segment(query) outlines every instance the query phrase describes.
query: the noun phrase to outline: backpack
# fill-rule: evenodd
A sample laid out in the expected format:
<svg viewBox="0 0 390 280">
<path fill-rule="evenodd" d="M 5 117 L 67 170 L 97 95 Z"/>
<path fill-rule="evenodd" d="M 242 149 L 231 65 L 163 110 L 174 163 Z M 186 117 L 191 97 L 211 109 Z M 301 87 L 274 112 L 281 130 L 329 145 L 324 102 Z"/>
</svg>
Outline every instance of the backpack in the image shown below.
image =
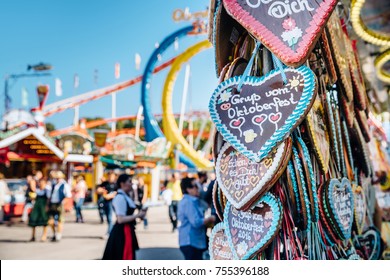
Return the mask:
<svg viewBox="0 0 390 280">
<path fill-rule="evenodd" d="M 62 183 L 59 189 L 59 196 L 60 204 L 66 196 L 65 193 L 65 185 L 66 184 Z"/>
</svg>

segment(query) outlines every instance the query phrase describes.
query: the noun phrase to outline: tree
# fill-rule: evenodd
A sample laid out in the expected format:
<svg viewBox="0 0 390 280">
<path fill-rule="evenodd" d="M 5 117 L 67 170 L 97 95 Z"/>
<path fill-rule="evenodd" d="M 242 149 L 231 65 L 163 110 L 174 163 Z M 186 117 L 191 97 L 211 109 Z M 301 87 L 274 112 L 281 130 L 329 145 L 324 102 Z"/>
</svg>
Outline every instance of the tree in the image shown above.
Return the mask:
<svg viewBox="0 0 390 280">
<path fill-rule="evenodd" d="M 46 128 L 46 131 L 49 132 L 56 130 L 55 125 L 52 123 L 49 122 L 45 124 Z"/>
<path fill-rule="evenodd" d="M 101 125 L 100 125 L 96 127 L 93 128 L 95 129 L 105 129 L 109 130 L 112 128 L 107 124 L 103 124 Z M 86 117 L 85 120 L 86 118 L 86 122 L 88 122 L 98 120 L 102 120 L 105 118 L 101 117 L 93 117 L 95 118 Z"/>
</svg>

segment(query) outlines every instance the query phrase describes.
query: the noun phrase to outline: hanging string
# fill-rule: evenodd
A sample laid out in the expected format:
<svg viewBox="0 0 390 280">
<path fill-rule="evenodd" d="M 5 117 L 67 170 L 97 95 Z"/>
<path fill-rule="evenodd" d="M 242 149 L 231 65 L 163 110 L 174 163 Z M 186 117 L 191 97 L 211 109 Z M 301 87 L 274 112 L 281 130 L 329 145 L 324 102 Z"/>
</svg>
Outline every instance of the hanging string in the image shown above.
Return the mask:
<svg viewBox="0 0 390 280">
<path fill-rule="evenodd" d="M 238 93 L 241 92 L 242 87 L 245 80 L 248 75 L 249 77 L 250 71 L 251 71 L 254 59 L 261 45 L 262 44 L 258 41 L 256 41 L 256 45 L 252 53 L 252 55 L 243 74 L 239 83 L 237 87 L 237 91 Z"/>
<path fill-rule="evenodd" d="M 283 84 L 287 84 L 287 78 L 284 71 L 283 63 L 272 53 L 272 59 L 274 64 L 274 68 L 278 69 L 281 73 L 283 81 Z"/>
</svg>

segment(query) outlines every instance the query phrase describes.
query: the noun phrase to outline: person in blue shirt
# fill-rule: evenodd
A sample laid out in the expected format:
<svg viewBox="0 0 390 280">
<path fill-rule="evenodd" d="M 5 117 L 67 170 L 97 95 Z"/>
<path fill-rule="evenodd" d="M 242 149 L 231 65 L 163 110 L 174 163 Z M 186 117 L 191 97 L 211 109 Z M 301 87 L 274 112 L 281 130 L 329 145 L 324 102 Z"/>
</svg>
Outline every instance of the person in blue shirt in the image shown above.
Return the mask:
<svg viewBox="0 0 390 280">
<path fill-rule="evenodd" d="M 186 260 L 201 260 L 203 251 L 205 251 L 207 247 L 206 238 L 206 227 L 213 224 L 215 220 L 215 216 L 211 216 L 207 218 L 204 218 L 204 208 L 201 206 L 199 198 L 199 189 L 197 186 L 195 178 L 189 178 L 187 177 L 181 180 L 181 188 L 183 195 L 183 199 L 179 202 L 178 209 L 179 231 L 179 243 L 180 249 Z"/>
</svg>

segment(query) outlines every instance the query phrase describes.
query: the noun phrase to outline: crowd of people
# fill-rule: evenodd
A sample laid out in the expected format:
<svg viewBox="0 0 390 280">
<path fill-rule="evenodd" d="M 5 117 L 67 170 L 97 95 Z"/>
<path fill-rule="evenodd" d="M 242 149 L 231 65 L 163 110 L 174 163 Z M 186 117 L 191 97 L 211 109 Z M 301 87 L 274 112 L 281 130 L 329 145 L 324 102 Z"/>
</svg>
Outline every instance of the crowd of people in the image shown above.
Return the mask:
<svg viewBox="0 0 390 280">
<path fill-rule="evenodd" d="M 179 173 L 173 173 L 168 180 L 166 180 L 161 188 L 161 195 L 168 206 L 169 212 L 169 216 L 172 226 L 172 232 L 178 231 L 179 239 L 178 241 L 181 252 L 186 260 L 199 260 L 207 258 L 206 254 L 208 246 L 208 238 L 207 229 L 212 227 L 218 220 L 215 210 L 212 205 L 212 190 L 215 178 L 208 179 L 207 173 L 200 172 L 195 176 L 191 176 L 186 175 L 181 178 Z M 120 175 L 116 180 L 116 175 L 110 174 L 108 180 L 103 182 L 97 191 L 101 196 L 102 222 L 103 220 L 103 215 L 107 216 L 108 227 L 107 231 L 108 239 L 103 255 L 103 259 L 109 260 L 128 259 L 132 260 L 136 259 L 136 251 L 139 247 L 135 231 L 136 221 L 143 221 L 145 230 L 148 225 L 146 216 L 147 212 L 145 205 L 147 197 L 147 188 L 142 178 L 135 179 L 131 175 L 125 174 Z M 113 226 L 111 220 L 108 216 L 113 211 L 116 216 L 116 222 Z"/>
<path fill-rule="evenodd" d="M 108 240 L 103 254 L 103 259 L 136 259 L 135 251 L 139 248 L 135 231 L 136 222 L 143 223 L 144 229 L 148 229 L 147 208 L 148 188 L 142 176 L 133 176 L 125 173 L 120 175 L 114 172 L 110 172 L 101 180 L 101 184 L 96 187 L 97 201 L 97 207 L 101 223 L 107 222 L 107 229 L 102 238 Z M 215 178 L 209 178 L 207 173 L 202 172 L 191 176 L 187 174 L 182 176 L 176 172 L 167 177 L 161 187 L 161 196 L 168 207 L 168 212 L 172 227 L 172 232 L 178 232 L 179 239 L 178 244 L 185 259 L 202 259 L 207 258 L 208 236 L 207 229 L 219 221 L 213 207 L 212 198 L 212 190 Z M 25 203 L 21 220 L 31 227 L 31 242 L 36 241 L 36 227 L 43 227 L 41 241 L 51 240 L 57 242 L 61 240 L 64 226 L 64 198 L 72 199 L 76 223 L 84 223 L 83 207 L 88 191 L 88 186 L 83 176 L 78 175 L 72 183 L 66 181 L 63 171 L 51 171 L 46 178 L 41 171 L 37 171 L 33 174 L 26 177 L 27 184 L 25 196 Z M 48 228 L 51 228 L 52 236 L 48 239 Z M 116 218 L 114 223 L 113 218 L 114 214 Z"/>
<path fill-rule="evenodd" d="M 42 242 L 47 240 L 48 227 L 50 227 L 52 231 L 51 241 L 57 241 L 61 240 L 64 223 L 64 215 L 63 202 L 65 198 L 72 198 L 72 189 L 65 179 L 65 174 L 61 171 L 54 170 L 50 172 L 48 177 L 45 177 L 41 171 L 36 171 L 34 175 L 27 175 L 26 182 L 25 201 L 22 213 L 21 221 L 26 223 L 32 228 L 30 242 L 36 241 L 36 227 L 43 227 L 42 235 L 40 239 Z"/>
</svg>

